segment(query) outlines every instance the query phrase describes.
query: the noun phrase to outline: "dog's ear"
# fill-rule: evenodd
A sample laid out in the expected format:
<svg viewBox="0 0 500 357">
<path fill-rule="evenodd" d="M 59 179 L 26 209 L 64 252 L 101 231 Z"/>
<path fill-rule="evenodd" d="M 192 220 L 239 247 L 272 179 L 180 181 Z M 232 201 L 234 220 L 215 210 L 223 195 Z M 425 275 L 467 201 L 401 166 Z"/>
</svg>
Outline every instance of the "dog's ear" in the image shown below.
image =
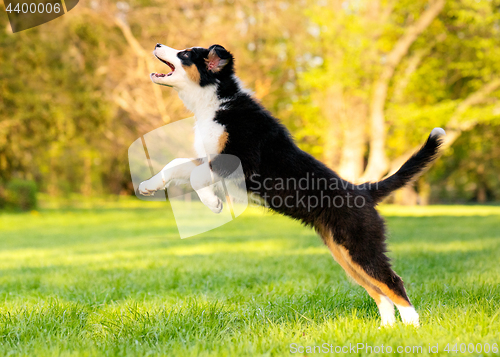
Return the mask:
<svg viewBox="0 0 500 357">
<path fill-rule="evenodd" d="M 221 71 L 232 59 L 232 55 L 223 47 L 219 45 L 213 45 L 209 47 L 209 52 L 207 57 L 205 60 L 208 71 L 215 73 Z"/>
</svg>

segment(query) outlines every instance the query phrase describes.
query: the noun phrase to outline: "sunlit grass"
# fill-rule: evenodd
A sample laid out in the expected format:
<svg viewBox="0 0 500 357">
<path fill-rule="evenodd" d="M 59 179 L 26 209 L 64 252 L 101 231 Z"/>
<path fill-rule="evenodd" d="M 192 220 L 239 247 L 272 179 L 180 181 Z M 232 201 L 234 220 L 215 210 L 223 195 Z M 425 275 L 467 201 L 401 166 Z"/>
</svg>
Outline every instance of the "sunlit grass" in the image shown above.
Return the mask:
<svg viewBox="0 0 500 357">
<path fill-rule="evenodd" d="M 251 208 L 241 217 L 222 227 L 195 237 L 180 240 L 171 211 L 163 204 L 126 200 L 111 203 L 97 202 L 86 204 L 85 208 L 59 208 L 55 205 L 28 214 L 0 213 L 0 355 L 153 355 L 184 356 L 205 355 L 219 356 L 290 355 L 290 344 L 309 345 L 362 343 L 374 346 L 423 346 L 423 355 L 428 354 L 428 345 L 439 344 L 441 353 L 447 343 L 499 343 L 500 319 L 500 207 L 486 206 L 382 207 L 381 211 L 387 217 L 390 234 L 389 247 L 395 270 L 404 278 L 409 294 L 421 315 L 422 327 L 418 330 L 398 324 L 394 329 L 378 329 L 379 319 L 376 306 L 363 289 L 351 283 L 313 232 L 286 218 Z"/>
</svg>

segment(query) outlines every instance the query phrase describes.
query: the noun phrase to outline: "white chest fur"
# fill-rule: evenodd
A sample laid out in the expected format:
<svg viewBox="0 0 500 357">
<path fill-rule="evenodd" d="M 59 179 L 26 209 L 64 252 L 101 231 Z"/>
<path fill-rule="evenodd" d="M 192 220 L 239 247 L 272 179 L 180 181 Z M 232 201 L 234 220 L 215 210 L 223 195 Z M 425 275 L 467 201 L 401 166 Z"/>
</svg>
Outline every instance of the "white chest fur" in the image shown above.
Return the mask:
<svg viewBox="0 0 500 357">
<path fill-rule="evenodd" d="M 221 136 L 224 134 L 224 126 L 217 123 L 213 120 L 201 120 L 197 119 L 197 122 L 194 129 L 195 131 L 195 149 L 199 157 L 203 157 L 207 155 L 207 154 L 214 155 L 219 153 L 219 144 Z"/>
<path fill-rule="evenodd" d="M 179 96 L 184 103 L 186 107 L 194 113 L 196 118 L 195 133 L 195 149 L 199 157 L 204 157 L 208 154 L 218 154 L 219 150 L 219 141 L 225 130 L 224 126 L 214 121 L 215 115 L 221 104 L 216 94 L 216 90 L 215 86 L 211 86 L 201 87 L 194 84 L 190 87 L 179 90 Z"/>
</svg>

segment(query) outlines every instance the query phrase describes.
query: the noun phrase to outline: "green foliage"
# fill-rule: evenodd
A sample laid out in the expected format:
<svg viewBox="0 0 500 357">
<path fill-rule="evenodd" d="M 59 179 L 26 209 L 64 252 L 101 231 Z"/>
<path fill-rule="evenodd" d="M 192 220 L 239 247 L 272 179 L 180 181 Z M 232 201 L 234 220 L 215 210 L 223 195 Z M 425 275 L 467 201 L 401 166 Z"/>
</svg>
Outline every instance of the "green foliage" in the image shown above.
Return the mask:
<svg viewBox="0 0 500 357">
<path fill-rule="evenodd" d="M 457 104 L 455 101 L 448 100 L 442 101 L 434 105 L 419 105 L 415 103 L 403 104 L 394 104 L 389 107 L 387 111 L 387 119 L 390 124 L 389 137 L 387 143 L 388 152 L 391 158 L 394 158 L 405 153 L 410 149 L 420 146 L 434 127 L 445 127 L 448 120 L 452 115 L 456 108 Z"/>
<path fill-rule="evenodd" d="M 458 139 L 456 144 L 445 152 L 443 159 L 438 162 L 431 172 L 430 179 L 433 188 L 432 197 L 433 201 L 458 202 L 491 202 L 500 200 L 500 182 L 498 178 L 500 170 L 500 149 L 497 144 L 500 136 L 500 126 L 480 125 L 465 133 Z"/>
<path fill-rule="evenodd" d="M 37 208 L 37 186 L 35 182 L 27 180 L 18 179 L 14 179 L 7 183 L 5 190 L 0 191 L 0 209 L 3 201 L 3 206 L 8 209 L 15 210 L 21 210 L 26 211 L 33 210 Z"/>
<path fill-rule="evenodd" d="M 379 329 L 380 321 L 375 303 L 362 288 L 352 283 L 314 232 L 286 218 L 250 210 L 233 222 L 201 236 L 182 240 L 178 236 L 172 214 L 165 208 L 151 208 L 150 202 L 142 203 L 136 200 L 114 208 L 50 210 L 21 214 L 0 213 L 0 270 L 9 273 L 0 275 L 0 355 L 77 356 L 289 356 L 291 343 L 310 345 L 326 343 L 342 345 L 361 343 L 380 346 L 404 346 L 438 344 L 442 349 L 449 343 L 498 343 L 500 296 L 498 256 L 500 252 L 500 211 L 498 207 L 465 206 L 447 207 L 382 207 L 382 212 L 388 219 L 390 255 L 396 271 L 404 278 L 408 293 L 420 315 L 422 325 L 419 330 L 399 324 L 391 329 Z"/>
<path fill-rule="evenodd" d="M 79 4 L 80 12 L 72 13 L 41 26 L 14 35 L 8 30 L 7 17 L 0 17 L 0 177 L 5 183 L 13 177 L 24 177 L 36 181 L 41 191 L 56 195 L 131 192 L 126 153 L 128 145 L 140 135 L 165 123 L 157 112 L 164 110 L 172 120 L 186 117 L 186 112 L 172 90 L 162 89 L 162 94 L 155 93 L 148 79 L 149 68 L 142 55 L 137 55 L 135 45 L 130 45 L 115 22 L 117 16 L 125 19 L 138 44 L 148 51 L 158 41 L 176 48 L 221 43 L 235 54 L 238 74 L 263 104 L 286 124 L 301 147 L 337 170 L 351 133 L 357 131 L 361 149 L 356 151 L 367 157 L 370 137 L 369 110 L 375 82 L 395 45 L 428 6 L 428 0 L 370 1 L 328 1 L 232 2 L 186 0 L 183 6 L 157 0 L 141 0 L 129 2 L 130 11 L 122 11 L 115 2 Z M 385 107 L 388 158 L 394 159 L 418 145 L 433 127 L 447 125 L 462 102 L 500 74 L 500 1 L 448 0 L 445 8 L 412 45 L 390 80 Z M 497 90 L 458 116 L 457 121 L 485 125 L 493 131 L 500 125 Z M 441 180 L 436 177 L 431 182 L 440 190 L 464 191 L 443 176 Z M 450 162 L 447 167 L 456 171 L 455 175 L 473 177 L 465 173 L 465 166 Z M 485 166 L 484 156 L 477 156 L 476 161 Z M 498 144 L 496 139 L 490 149 L 496 151 Z M 158 103 L 158 94 L 166 103 Z"/>
<path fill-rule="evenodd" d="M 101 139 L 102 133 L 113 114 L 105 95 L 105 76 L 99 74 L 99 70 L 114 53 L 113 44 L 116 40 L 115 33 L 109 31 L 104 21 L 94 18 L 74 17 L 70 23 L 57 21 L 50 26 L 38 27 L 14 35 L 7 33 L 5 22 L 0 23 L 0 48 L 9 50 L 1 50 L 0 91 L 0 177 L 8 182 L 15 173 L 24 174 L 40 182 L 41 189 L 63 194 L 65 185 L 71 191 L 79 191 L 78 168 L 85 165 L 77 153 L 70 158 L 65 153 L 75 152 L 96 151 Z"/>
<path fill-rule="evenodd" d="M 456 116 L 457 108 L 487 83 L 500 76 L 500 20 L 500 1 L 481 1 L 464 0 L 447 2 L 443 11 L 417 39 L 401 63 L 396 66 L 394 75 L 389 84 L 385 110 L 388 137 L 386 147 L 389 159 L 395 159 L 420 145 L 431 129 L 438 126 L 446 128 L 453 117 L 457 123 L 469 122 L 485 125 L 495 132 L 500 123 L 499 101 L 500 93 L 495 91 Z M 296 118 L 293 128 L 302 146 L 324 161 L 340 156 L 347 137 L 346 133 L 360 127 L 367 128 L 359 134 L 370 137 L 368 104 L 374 89 L 374 82 L 380 75 L 386 57 L 411 24 L 415 23 L 428 5 L 428 1 L 398 1 L 391 4 L 377 1 L 378 7 L 367 2 L 348 2 L 340 3 L 327 1 L 312 6 L 305 14 L 318 29 L 318 35 L 310 38 L 302 47 L 308 60 L 298 64 L 304 69 L 297 77 L 298 98 L 294 103 Z M 467 146 L 456 150 L 460 155 L 456 160 L 446 156 L 440 160 L 451 160 L 444 165 L 456 176 L 466 177 L 470 188 L 481 184 L 473 181 L 479 177 L 466 172 L 464 165 L 457 164 L 457 160 L 471 161 L 464 150 L 473 148 Z M 434 176 L 432 183 L 440 191 L 451 191 L 448 196 L 466 192 L 455 181 Z M 479 168 L 491 166 L 484 155 L 472 154 Z M 487 150 L 497 151 L 498 140 L 492 140 Z M 320 65 L 315 65 L 315 55 L 323 59 Z M 466 143 L 459 140 L 453 147 Z M 328 162 L 334 168 L 339 162 Z M 380 22 L 385 13 L 387 17 L 384 22 Z M 488 193 L 489 199 L 498 197 Z M 337 144 L 326 147 L 331 141 Z M 470 194 L 462 199 L 471 199 Z M 480 132 L 475 130 L 467 135 Z"/>
</svg>

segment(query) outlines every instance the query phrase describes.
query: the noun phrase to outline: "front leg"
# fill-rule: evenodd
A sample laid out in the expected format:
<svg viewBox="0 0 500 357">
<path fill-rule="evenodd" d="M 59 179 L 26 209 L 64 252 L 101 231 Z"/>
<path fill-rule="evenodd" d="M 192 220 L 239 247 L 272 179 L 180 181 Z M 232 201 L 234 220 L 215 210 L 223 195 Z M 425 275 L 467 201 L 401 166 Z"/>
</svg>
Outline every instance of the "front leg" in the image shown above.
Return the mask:
<svg viewBox="0 0 500 357">
<path fill-rule="evenodd" d="M 220 213 L 223 208 L 223 204 L 219 197 L 214 193 L 213 177 L 216 176 L 211 170 L 207 162 L 200 165 L 193 169 L 191 173 L 190 180 L 192 188 L 196 191 L 199 197 L 203 204 L 204 204 L 215 213 Z"/>
<path fill-rule="evenodd" d="M 153 195 L 157 190 L 164 189 L 169 182 L 173 180 L 177 180 L 189 182 L 192 171 L 199 165 L 200 165 L 202 161 L 198 159 L 181 158 L 177 158 L 168 163 L 162 170 L 148 180 L 141 182 L 138 189 L 139 193 L 145 196 Z"/>
</svg>

